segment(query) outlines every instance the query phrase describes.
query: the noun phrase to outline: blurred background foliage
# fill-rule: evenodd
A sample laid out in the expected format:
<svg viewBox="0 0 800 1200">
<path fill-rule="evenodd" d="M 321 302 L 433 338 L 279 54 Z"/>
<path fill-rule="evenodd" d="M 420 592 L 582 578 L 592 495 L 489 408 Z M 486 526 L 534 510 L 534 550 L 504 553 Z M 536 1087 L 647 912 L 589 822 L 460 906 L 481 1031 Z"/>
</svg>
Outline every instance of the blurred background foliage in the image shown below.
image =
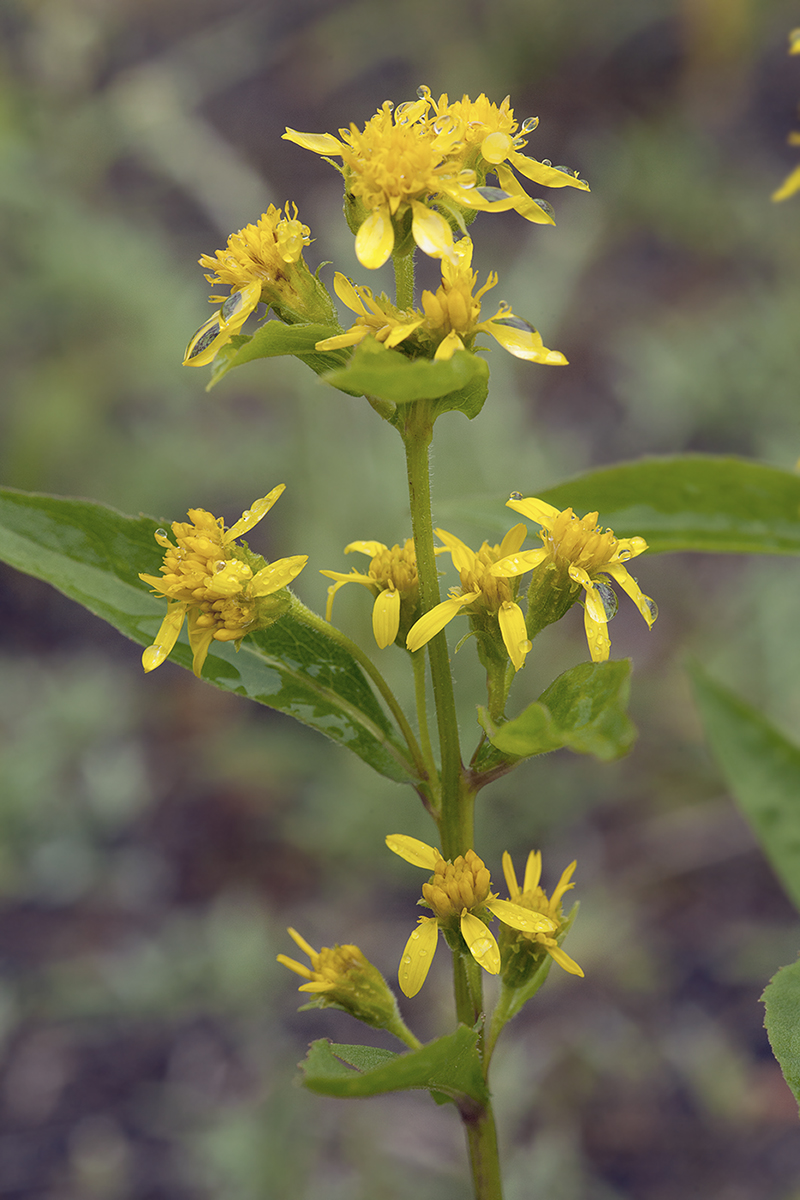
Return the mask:
<svg viewBox="0 0 800 1200">
<path fill-rule="evenodd" d="M 312 562 L 296 589 L 311 606 L 324 606 L 325 583 L 313 568 L 349 569 L 341 548 L 354 538 L 400 541 L 409 533 L 400 443 L 363 403 L 330 391 L 294 360 L 251 364 L 206 395 L 206 372 L 181 368 L 182 347 L 210 310 L 198 260 L 268 206 L 295 199 L 316 240 L 307 254 L 376 287 L 355 262 L 335 171 L 279 137 L 285 125 L 316 132 L 366 120 L 384 99 L 412 99 L 417 88 L 512 98 L 518 117 L 541 117 L 528 152 L 581 170 L 592 194 L 556 195 L 557 228 L 526 226 L 513 214 L 480 218 L 474 229 L 478 272 L 500 271 L 498 291 L 571 361 L 566 370 L 529 366 L 493 352 L 493 397 L 474 425 L 453 413 L 436 427 L 436 518 L 476 545 L 484 535 L 459 515 L 463 499 L 535 491 L 592 466 L 652 453 L 731 452 L 791 468 L 798 458 L 799 207 L 768 200 L 795 161 L 784 139 L 795 123 L 800 77 L 785 38 L 799 18 L 791 0 L 408 0 L 401 5 L 335 0 L 5 0 L 0 12 L 0 226 L 3 387 L 0 477 L 8 486 L 86 496 L 172 520 L 197 504 L 232 519 L 278 481 L 288 489 L 255 545 L 269 555 L 308 552 Z M 431 835 L 412 797 L 305 729 L 204 686 L 169 663 L 145 680 L 137 649 L 40 583 L 3 570 L 0 597 L 0 1195 L 58 1200 L 302 1200 L 457 1200 L 467 1188 L 457 1119 L 422 1096 L 386 1097 L 371 1105 L 320 1100 L 291 1085 L 309 1039 L 360 1040 L 344 1013 L 296 1014 L 295 982 L 274 960 L 292 923 L 315 945 L 356 940 L 391 978 L 415 912 L 419 879 L 382 847 L 385 832 Z M 542 847 L 548 887 L 574 856 L 582 911 L 569 943 L 587 979 L 557 977 L 510 1029 L 494 1074 L 511 1200 L 546 1195 L 553 1200 L 798 1200 L 800 1153 L 796 1107 L 768 1050 L 758 998 L 768 976 L 798 953 L 797 922 L 706 755 L 681 663 L 692 655 L 796 734 L 800 718 L 796 563 L 672 556 L 640 560 L 638 576 L 662 612 L 651 636 L 625 600 L 612 629 L 614 654 L 634 657 L 633 711 L 641 737 L 630 758 L 608 767 L 559 753 L 528 765 L 484 795 L 477 846 L 499 879 L 499 854 Z M 576 612 L 542 636 L 517 687 L 521 703 L 586 654 Z M 405 1015 L 424 1038 L 449 1028 L 445 956 Z M 368 642 L 370 599 L 360 588 L 337 596 L 337 620 Z M 456 660 L 458 682 L 473 698 L 480 683 L 468 643 Z M 388 672 L 405 688 L 403 656 L 387 651 Z M 468 745 L 475 718 L 468 702 L 462 717 Z"/>
</svg>

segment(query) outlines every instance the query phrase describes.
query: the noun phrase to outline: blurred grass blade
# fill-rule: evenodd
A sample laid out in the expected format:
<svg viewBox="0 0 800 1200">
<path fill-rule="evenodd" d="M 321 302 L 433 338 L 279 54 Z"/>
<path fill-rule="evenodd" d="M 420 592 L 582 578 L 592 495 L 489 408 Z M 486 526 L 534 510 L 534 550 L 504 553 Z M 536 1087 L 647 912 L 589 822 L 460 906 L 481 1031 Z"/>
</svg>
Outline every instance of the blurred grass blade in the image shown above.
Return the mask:
<svg viewBox="0 0 800 1200">
<path fill-rule="evenodd" d="M 642 536 L 652 552 L 693 551 L 737 553 L 800 554 L 800 477 L 796 473 L 760 463 L 725 457 L 690 455 L 681 457 L 653 458 L 590 472 L 549 489 L 539 490 L 534 481 L 511 481 L 513 486 L 527 495 L 535 495 L 558 508 L 572 507 L 579 516 L 598 510 L 600 524 L 611 528 L 618 537 Z M 457 514 L 475 521 L 485 533 L 506 531 L 508 518 L 503 499 L 460 505 Z"/>
<path fill-rule="evenodd" d="M 17 569 L 49 583 L 142 646 L 151 644 L 165 614 L 165 602 L 152 594 L 138 576 L 140 570 L 157 576 L 163 555 L 153 536 L 160 523 L 148 517 L 131 518 L 99 503 L 0 489 L 0 559 Z M 410 769 L 404 749 L 395 739 L 392 726 L 356 660 L 337 643 L 292 614 L 245 639 L 237 655 L 230 643 L 212 642 L 202 677 L 222 688 L 284 712 L 347 747 L 377 771 L 393 780 L 408 781 Z M 170 657 L 190 670 L 192 658 L 184 630 Z"/>
<path fill-rule="evenodd" d="M 767 858 L 789 896 L 800 912 L 800 747 L 791 742 L 766 718 L 737 696 L 714 681 L 697 666 L 691 672 L 698 706 L 709 743 L 731 792 L 750 824 Z"/>
</svg>

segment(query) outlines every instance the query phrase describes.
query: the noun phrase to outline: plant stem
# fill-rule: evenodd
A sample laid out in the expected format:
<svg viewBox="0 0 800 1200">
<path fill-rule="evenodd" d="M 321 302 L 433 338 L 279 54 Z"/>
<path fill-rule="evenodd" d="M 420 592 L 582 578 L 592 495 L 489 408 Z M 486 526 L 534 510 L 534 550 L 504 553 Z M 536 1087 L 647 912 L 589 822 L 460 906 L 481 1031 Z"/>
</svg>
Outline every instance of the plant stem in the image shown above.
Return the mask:
<svg viewBox="0 0 800 1200">
<path fill-rule="evenodd" d="M 423 755 L 428 766 L 431 781 L 438 781 L 438 769 L 434 759 L 428 723 L 426 693 L 426 660 L 423 655 L 415 653 L 410 655 L 414 674 L 415 699 L 420 742 Z"/>
<path fill-rule="evenodd" d="M 405 310 L 413 308 L 414 300 L 414 291 L 415 271 L 414 256 L 413 252 L 402 256 L 393 254 L 393 262 L 395 275 L 396 295 L 396 305 L 398 309 Z"/>
<path fill-rule="evenodd" d="M 464 1120 L 476 1200 L 502 1200 L 502 1184 L 495 1122 L 491 1106 L 487 1106 L 475 1120 Z"/>
</svg>

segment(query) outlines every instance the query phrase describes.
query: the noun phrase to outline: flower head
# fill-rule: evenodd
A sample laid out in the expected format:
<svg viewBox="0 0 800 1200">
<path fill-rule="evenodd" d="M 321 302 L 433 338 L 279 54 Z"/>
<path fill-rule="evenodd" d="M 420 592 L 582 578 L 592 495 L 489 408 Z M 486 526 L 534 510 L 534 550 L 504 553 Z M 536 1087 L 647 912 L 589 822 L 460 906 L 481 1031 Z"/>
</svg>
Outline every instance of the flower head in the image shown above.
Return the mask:
<svg viewBox="0 0 800 1200">
<path fill-rule="evenodd" d="M 374 1028 L 387 1029 L 407 1041 L 407 1032 L 400 1019 L 395 999 L 381 973 L 364 955 L 356 945 L 349 944 L 324 947 L 317 953 L 292 927 L 288 932 L 297 945 L 309 958 L 311 966 L 307 966 L 283 954 L 277 955 L 277 961 L 305 979 L 298 991 L 313 994 L 316 1007 L 335 1007 L 345 1011 Z"/>
<path fill-rule="evenodd" d="M 476 173 L 461 166 L 462 136 L 455 122 L 426 120 L 431 101 L 426 90 L 419 100 L 395 106 L 387 100 L 361 131 L 353 124 L 338 135 L 301 133 L 288 127 L 283 137 L 313 152 L 342 159 L 349 221 L 356 235 L 355 252 L 363 267 L 380 268 L 409 235 L 424 253 L 437 258 L 453 256 L 452 224 L 439 210 L 446 212 L 453 221 L 463 221 L 457 210 L 503 211 L 514 207 L 514 198 L 476 187 Z"/>
<path fill-rule="evenodd" d="M 285 216 L 272 204 L 255 224 L 250 224 L 229 237 L 226 248 L 200 258 L 199 263 L 211 272 L 205 276 L 211 284 L 230 285 L 230 296 L 211 295 L 210 302 L 225 302 L 194 335 L 186 350 L 184 365 L 200 366 L 208 364 L 242 327 L 249 316 L 262 301 L 283 320 L 293 324 L 303 320 L 336 323 L 328 293 L 309 271 L 302 257 L 303 248 L 311 242 L 309 227 L 298 220 L 296 204 L 290 217 L 288 203 Z"/>
<path fill-rule="evenodd" d="M 560 948 L 559 942 L 564 922 L 561 903 L 563 895 L 574 886 L 572 877 L 577 863 L 571 863 L 562 874 L 559 882 L 549 898 L 540 885 L 542 865 L 541 852 L 531 851 L 527 860 L 522 889 L 518 883 L 509 852 L 504 852 L 502 862 L 510 901 L 521 907 L 546 916 L 552 924 L 553 928 L 530 931 L 502 928 L 500 940 L 505 979 L 516 987 L 527 978 L 548 953 L 567 973 L 583 976 L 584 972 L 576 962 Z"/>
<path fill-rule="evenodd" d="M 419 605 L 419 593 L 416 558 L 413 539 L 407 539 L 402 547 L 396 544 L 391 548 L 376 541 L 355 541 L 346 546 L 344 553 L 356 551 L 370 556 L 371 560 L 366 573 L 353 571 L 348 574 L 322 569 L 321 574 L 337 581 L 328 591 L 326 619 L 330 622 L 334 597 L 340 588 L 351 582 L 361 583 L 376 597 L 373 609 L 373 631 L 378 646 L 382 649 L 394 643 L 401 628 L 407 631 L 418 613 Z"/>
<path fill-rule="evenodd" d="M 526 527 L 521 522 L 510 530 L 499 545 L 491 546 L 485 541 L 476 553 L 458 538 L 438 528 L 436 533 L 452 556 L 453 562 L 460 573 L 461 586 L 450 589 L 449 598 L 433 608 L 419 619 L 409 632 L 406 643 L 409 650 L 416 651 L 438 634 L 462 609 L 470 615 L 476 632 L 495 649 L 500 635 L 500 650 L 504 648 L 516 671 L 522 667 L 531 644 L 527 635 L 524 615 L 514 598 L 515 590 L 505 579 L 494 573 L 493 565 L 518 551 L 526 535 Z"/>
<path fill-rule="evenodd" d="M 407 311 L 398 310 L 384 294 L 376 298 L 369 287 L 352 284 L 341 272 L 335 272 L 334 290 L 345 305 L 358 315 L 356 321 L 345 333 L 317 342 L 314 348 L 319 351 L 327 351 L 356 345 L 370 335 L 388 348 L 394 348 L 411 335 L 423 322 L 424 316 L 415 310 Z"/>
<path fill-rule="evenodd" d="M 433 911 L 434 916 L 420 918 L 403 951 L 399 972 L 399 984 L 405 995 L 412 997 L 420 990 L 427 975 L 438 941 L 438 932 L 440 927 L 453 948 L 457 948 L 464 943 L 479 965 L 492 974 L 499 974 L 501 967 L 501 957 L 497 942 L 487 923 L 493 917 L 515 929 L 531 933 L 551 931 L 557 927 L 551 917 L 513 902 L 500 900 L 491 890 L 490 873 L 473 849 L 452 861 L 444 859 L 439 850 L 417 839 L 403 835 L 391 835 L 386 838 L 388 848 L 407 861 L 432 872 L 430 879 L 422 888 L 423 899 L 419 902 Z"/>
<path fill-rule="evenodd" d="M 506 505 L 543 527 L 540 534 L 543 544 L 541 549 L 512 554 L 493 565 L 490 571 L 499 578 L 510 578 L 540 567 L 551 573 L 554 586 L 565 578 L 584 591 L 584 622 L 588 645 L 593 662 L 606 661 L 611 646 L 606 624 L 616 612 L 617 601 L 608 581 L 613 579 L 633 601 L 650 628 L 657 617 L 655 601 L 644 595 L 624 564 L 647 549 L 647 542 L 641 537 L 617 539 L 610 529 L 602 530 L 597 523 L 597 511 L 578 519 L 571 508 L 562 511 L 536 498 L 524 498 L 515 492 Z"/>
<path fill-rule="evenodd" d="M 781 201 L 797 193 L 800 189 L 800 166 L 798 166 L 790 174 L 779 188 L 772 195 L 772 201 Z M 789 34 L 789 54 L 800 54 L 800 28 L 795 28 Z M 800 131 L 791 131 L 788 137 L 789 145 L 800 145 Z"/>
<path fill-rule="evenodd" d="M 535 183 L 550 187 L 572 187 L 588 191 L 589 185 L 566 167 L 553 167 L 548 160 L 538 161 L 520 153 L 527 143 L 524 135 L 538 128 L 538 117 L 528 118 L 518 125 L 508 95 L 498 107 L 482 93 L 473 101 L 465 94 L 460 101 L 450 102 L 446 93 L 435 102 L 428 88 L 422 87 L 419 92 L 430 101 L 431 109 L 429 120 L 440 127 L 445 124 L 459 147 L 463 168 L 475 170 L 481 183 L 489 173 L 496 175 L 500 187 L 513 201 L 511 207 L 528 220 L 538 223 L 553 223 L 551 206 L 545 201 L 531 198 L 516 178 L 515 172 Z"/>
<path fill-rule="evenodd" d="M 165 551 L 160 577 L 140 573 L 139 577 L 169 601 L 168 610 L 154 643 L 143 652 L 142 660 L 146 673 L 156 668 L 168 657 L 187 618 L 189 642 L 193 652 L 193 671 L 199 677 L 212 640 L 235 642 L 237 650 L 245 634 L 271 625 L 289 606 L 289 596 L 284 589 L 303 570 L 308 556 L 293 556 L 269 564 L 234 541 L 259 523 L 285 489 L 280 484 L 265 497 L 255 502 L 230 529 L 226 530 L 223 521 L 202 509 L 189 509 L 190 522 L 173 522 L 171 528 L 176 541 L 172 543 L 165 530 L 156 530 L 155 539 Z"/>
</svg>

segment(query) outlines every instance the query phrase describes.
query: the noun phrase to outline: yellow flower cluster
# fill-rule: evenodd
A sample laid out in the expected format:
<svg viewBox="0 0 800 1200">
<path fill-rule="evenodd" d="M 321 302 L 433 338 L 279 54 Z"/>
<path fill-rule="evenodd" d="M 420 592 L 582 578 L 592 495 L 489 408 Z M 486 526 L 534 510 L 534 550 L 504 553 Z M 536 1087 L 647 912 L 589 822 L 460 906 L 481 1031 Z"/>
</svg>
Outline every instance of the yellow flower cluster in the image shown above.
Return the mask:
<svg viewBox="0 0 800 1200">
<path fill-rule="evenodd" d="M 783 183 L 772 195 L 772 201 L 781 201 L 797 193 L 800 189 L 800 166 L 797 166 L 789 175 Z M 789 35 L 789 54 L 800 54 L 800 28 L 794 28 Z M 787 138 L 790 145 L 800 145 L 800 131 L 792 131 Z"/>
<path fill-rule="evenodd" d="M 305 566 L 308 556 L 293 556 L 253 569 L 265 561 L 234 542 L 258 523 L 284 491 L 284 485 L 279 485 L 263 498 L 255 502 L 230 529 L 226 530 L 221 519 L 202 509 L 189 509 L 189 522 L 172 522 L 174 544 L 164 530 L 158 530 L 154 538 L 165 551 L 160 577 L 142 573 L 138 576 L 169 601 L 168 611 L 152 645 L 145 650 L 142 659 L 146 673 L 161 665 L 173 649 L 184 622 L 188 617 L 188 635 L 193 654 L 193 671 L 199 677 L 212 640 L 236 642 L 236 648 L 247 633 L 269 626 L 287 610 L 289 599 L 283 591 Z"/>
<path fill-rule="evenodd" d="M 361 264 L 370 269 L 382 266 L 410 237 L 425 254 L 454 261 L 453 226 L 462 228 L 476 211 L 516 211 L 528 221 L 553 224 L 549 203 L 529 197 L 515 173 L 543 186 L 572 186 L 588 191 L 588 185 L 569 170 L 523 156 L 526 134 L 536 129 L 537 119 L 531 118 L 518 125 L 508 98 L 498 107 L 481 94 L 474 102 L 467 96 L 451 104 L 445 93 L 435 102 L 427 86 L 419 88 L 419 100 L 394 107 L 388 100 L 360 131 L 354 123 L 338 135 L 302 133 L 287 127 L 284 137 L 315 153 L 341 158 L 350 225 L 356 235 L 355 251 Z M 497 176 L 499 187 L 485 187 L 487 173 Z"/>
<path fill-rule="evenodd" d="M 355 551 L 370 555 L 371 560 L 366 573 L 355 571 L 348 573 L 324 570 L 319 573 L 337 581 L 328 591 L 326 619 L 330 622 L 334 597 L 341 587 L 348 583 L 354 582 L 362 584 L 375 596 L 373 611 L 373 632 L 378 645 L 382 650 L 393 643 L 401 630 L 401 617 L 406 616 L 402 623 L 406 633 L 419 609 L 419 593 L 416 556 L 413 540 L 408 538 L 402 547 L 396 544 L 391 549 L 382 543 L 374 541 L 355 541 L 346 546 L 344 552 L 349 553 Z"/>
</svg>

